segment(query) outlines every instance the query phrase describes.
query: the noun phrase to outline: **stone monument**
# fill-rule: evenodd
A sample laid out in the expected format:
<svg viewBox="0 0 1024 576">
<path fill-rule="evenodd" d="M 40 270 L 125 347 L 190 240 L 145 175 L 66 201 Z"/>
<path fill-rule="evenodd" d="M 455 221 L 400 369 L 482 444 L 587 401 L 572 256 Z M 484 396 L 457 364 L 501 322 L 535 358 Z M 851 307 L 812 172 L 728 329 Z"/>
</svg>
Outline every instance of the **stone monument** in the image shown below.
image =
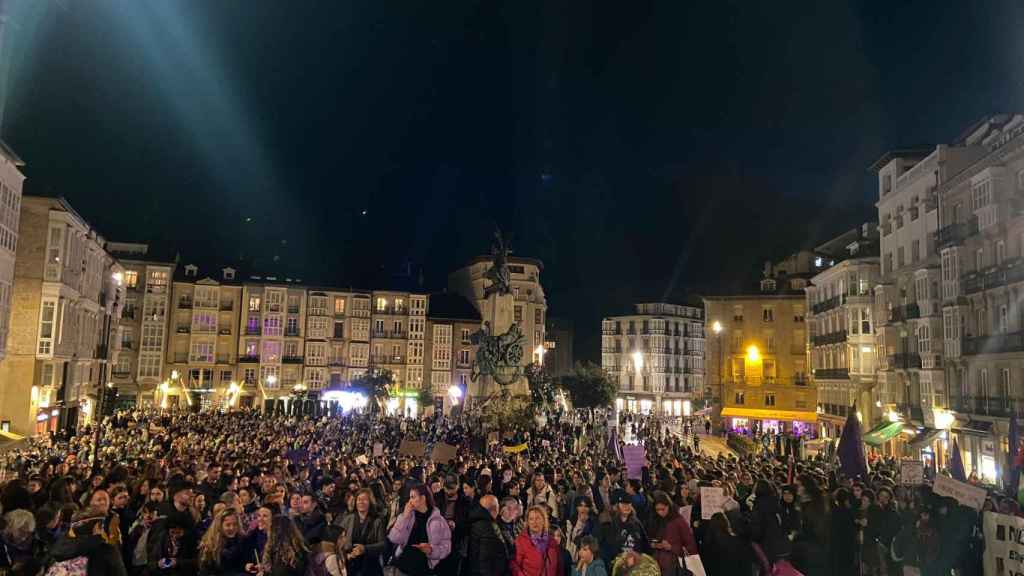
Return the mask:
<svg viewBox="0 0 1024 576">
<path fill-rule="evenodd" d="M 481 395 L 488 399 L 505 390 L 514 396 L 528 393 L 522 363 L 524 337 L 519 326 L 514 320 L 514 299 L 511 286 L 511 276 L 508 265 L 509 248 L 500 231 L 496 230 L 492 251 L 492 264 L 484 276 L 491 283 L 484 286 L 484 301 L 481 307 L 482 327 L 474 336 L 474 342 L 479 346 L 473 364 L 471 377 L 474 382 L 481 378 Z"/>
</svg>

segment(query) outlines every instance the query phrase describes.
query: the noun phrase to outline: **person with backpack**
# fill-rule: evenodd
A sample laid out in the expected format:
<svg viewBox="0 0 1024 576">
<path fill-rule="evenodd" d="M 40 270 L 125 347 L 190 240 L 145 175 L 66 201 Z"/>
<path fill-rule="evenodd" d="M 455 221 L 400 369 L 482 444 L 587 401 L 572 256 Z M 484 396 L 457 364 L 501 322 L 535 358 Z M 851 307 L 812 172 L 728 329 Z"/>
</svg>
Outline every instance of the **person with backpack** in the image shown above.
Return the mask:
<svg viewBox="0 0 1024 576">
<path fill-rule="evenodd" d="M 128 576 L 119 551 L 107 541 L 104 525 L 106 514 L 99 510 L 86 509 L 74 514 L 69 531 L 56 541 L 50 551 L 45 576 Z"/>
</svg>

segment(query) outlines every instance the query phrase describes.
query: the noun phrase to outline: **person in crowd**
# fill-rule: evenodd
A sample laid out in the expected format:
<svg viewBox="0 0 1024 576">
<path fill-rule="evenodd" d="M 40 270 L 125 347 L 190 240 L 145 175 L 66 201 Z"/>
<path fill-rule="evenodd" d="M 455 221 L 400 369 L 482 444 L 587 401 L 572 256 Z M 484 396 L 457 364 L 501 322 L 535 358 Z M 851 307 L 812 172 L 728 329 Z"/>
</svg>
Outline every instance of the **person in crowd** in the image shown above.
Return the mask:
<svg viewBox="0 0 1024 576">
<path fill-rule="evenodd" d="M 107 513 L 97 510 L 85 509 L 75 514 L 67 533 L 57 540 L 51 548 L 46 563 L 55 574 L 62 570 L 67 574 L 81 573 L 81 569 L 84 565 L 87 576 L 128 576 L 121 555 L 115 546 L 107 542 L 107 535 L 104 528 Z M 60 564 L 60 568 L 54 571 L 54 566 Z"/>
<path fill-rule="evenodd" d="M 754 561 L 753 553 L 748 542 L 736 535 L 726 516 L 720 512 L 714 514 L 707 522 L 706 534 L 700 556 L 707 576 L 731 576 L 739 574 L 750 574 L 752 565 Z"/>
<path fill-rule="evenodd" d="M 552 512 L 552 514 L 556 514 L 558 509 L 558 503 L 556 493 L 547 483 L 543 473 L 538 472 L 533 475 L 532 484 L 526 493 L 527 507 L 531 507 L 539 505 L 547 506 Z"/>
<path fill-rule="evenodd" d="M 790 556 L 791 550 L 791 543 L 785 534 L 781 525 L 781 508 L 780 499 L 772 483 L 764 478 L 756 482 L 754 489 L 754 503 L 749 525 L 751 540 L 760 546 L 769 563 L 773 565 L 779 560 Z"/>
<path fill-rule="evenodd" d="M 246 565 L 249 572 L 253 567 L 267 576 L 304 576 L 307 567 L 309 550 L 304 541 L 302 535 L 291 518 L 284 514 L 280 514 L 272 517 L 268 534 L 268 538 L 262 552 L 259 556 L 261 562 L 257 565 Z"/>
<path fill-rule="evenodd" d="M 802 521 L 800 509 L 797 500 L 797 490 L 795 486 L 787 485 L 781 489 L 781 499 L 780 522 L 782 531 L 792 543 L 802 531 Z"/>
<path fill-rule="evenodd" d="M 483 496 L 467 515 L 468 537 L 465 574 L 469 576 L 507 576 L 510 570 L 511 550 L 507 544 L 497 521 L 499 514 L 499 503 L 496 496 L 488 494 Z"/>
<path fill-rule="evenodd" d="M 0 532 L 0 569 L 6 569 L 16 573 L 23 571 L 26 566 L 33 565 L 33 561 L 41 554 L 41 542 L 36 539 L 36 519 L 34 514 L 29 510 L 17 508 L 3 515 L 3 526 Z"/>
<path fill-rule="evenodd" d="M 198 563 L 200 574 L 212 576 L 217 575 L 234 576 L 244 573 L 248 550 L 240 530 L 241 522 L 236 510 L 225 508 L 215 515 L 211 524 L 203 536 L 199 546 Z"/>
<path fill-rule="evenodd" d="M 540 505 L 534 505 L 527 509 L 526 530 L 520 534 L 515 543 L 515 552 L 511 565 L 511 576 L 543 576 L 561 573 L 561 553 L 558 541 L 553 537 L 550 527 L 548 510 Z"/>
<path fill-rule="evenodd" d="M 598 525 L 592 501 L 589 496 L 584 494 L 576 497 L 572 514 L 566 522 L 566 533 L 568 537 L 564 545 L 570 552 L 572 560 L 577 560 L 577 555 L 580 543 L 584 537 L 594 536 Z"/>
<path fill-rule="evenodd" d="M 679 564 L 679 560 L 687 555 L 698 554 L 697 545 L 689 525 L 679 514 L 667 493 L 657 490 L 653 495 L 654 507 L 654 512 L 648 524 L 647 532 L 650 538 L 650 544 L 654 557 L 663 573 L 673 574 L 675 569 Z"/>
<path fill-rule="evenodd" d="M 577 552 L 577 558 L 571 569 L 570 576 L 608 576 L 607 569 L 600 555 L 600 547 L 596 538 L 588 535 L 583 537 L 580 541 Z"/>
<path fill-rule="evenodd" d="M 439 562 L 451 553 L 451 532 L 446 521 L 434 504 L 431 492 L 424 484 L 420 483 L 409 487 L 409 498 L 402 513 L 390 530 L 388 539 L 396 548 L 393 564 L 401 574 L 408 576 L 425 576 L 433 570 Z"/>
<path fill-rule="evenodd" d="M 308 546 L 318 542 L 322 539 L 323 531 L 327 524 L 326 519 L 319 508 L 319 503 L 315 495 L 311 493 L 302 494 L 299 501 L 300 515 L 295 519 Z"/>
<path fill-rule="evenodd" d="M 646 554 L 650 552 L 650 544 L 645 528 L 636 516 L 633 510 L 632 501 L 624 490 L 618 489 L 611 494 L 611 503 L 614 508 L 610 513 L 610 517 L 607 521 L 603 521 L 600 527 L 600 539 L 603 559 L 607 565 L 611 565 L 616 557 L 628 550 Z"/>
<path fill-rule="evenodd" d="M 355 495 L 356 512 L 345 517 L 340 525 L 347 537 L 350 547 L 340 549 L 347 555 L 346 568 L 350 576 L 378 576 L 381 572 L 381 560 L 387 549 L 384 521 L 378 515 L 376 502 L 373 493 L 370 489 L 362 488 Z"/>
</svg>

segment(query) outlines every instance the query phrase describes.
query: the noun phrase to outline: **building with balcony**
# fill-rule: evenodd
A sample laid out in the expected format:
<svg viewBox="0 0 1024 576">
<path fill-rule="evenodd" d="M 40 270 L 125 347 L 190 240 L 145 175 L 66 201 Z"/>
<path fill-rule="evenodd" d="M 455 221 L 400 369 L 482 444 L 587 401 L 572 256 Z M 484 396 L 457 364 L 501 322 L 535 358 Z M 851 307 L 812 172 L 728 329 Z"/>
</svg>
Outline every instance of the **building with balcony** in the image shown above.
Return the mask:
<svg viewBox="0 0 1024 576">
<path fill-rule="evenodd" d="M 108 251 L 124 266 L 123 281 L 126 293 L 120 321 L 120 332 L 114 345 L 119 348 L 117 361 L 112 365 L 111 379 L 118 391 L 120 406 L 138 405 L 153 406 L 161 384 L 165 378 L 164 374 L 168 319 L 171 293 L 168 282 L 174 275 L 177 256 L 155 253 L 147 244 L 114 242 L 107 242 Z"/>
<path fill-rule="evenodd" d="M 712 400 L 715 416 L 726 429 L 739 430 L 761 429 L 813 435 L 816 431 L 817 389 L 808 374 L 805 290 L 810 279 L 831 263 L 821 256 L 804 250 L 777 264 L 766 264 L 760 286 L 745 293 L 708 296 L 704 297 L 708 351 L 707 360 L 708 382 L 705 395 Z"/>
<path fill-rule="evenodd" d="M 880 282 L 878 232 L 875 224 L 866 224 L 826 243 L 816 249 L 831 264 L 813 277 L 806 291 L 808 350 L 812 379 L 818 391 L 817 404 L 820 436 L 838 439 L 849 410 L 856 404 L 862 411 L 872 403 L 871 394 L 875 379 L 874 287 Z"/>
<path fill-rule="evenodd" d="M 690 415 L 695 400 L 700 397 L 704 387 L 704 312 L 703 307 L 657 302 L 636 304 L 631 314 L 605 317 L 602 321 L 602 368 L 619 383 L 619 393 L 616 399 L 617 411 L 672 416 Z"/>
<path fill-rule="evenodd" d="M 243 386 L 243 395 L 253 390 L 253 395 L 262 399 L 265 410 L 285 410 L 294 393 L 308 384 L 304 381 L 307 291 L 301 280 L 271 275 L 251 275 L 243 281 L 241 297 L 241 326 L 238 336 L 239 369 Z"/>
<path fill-rule="evenodd" d="M 178 267 L 173 283 L 170 300 L 168 341 L 164 379 L 154 400 L 162 407 L 173 409 L 225 409 L 231 407 L 251 407 L 254 403 L 255 390 L 240 385 L 240 377 L 237 371 L 242 286 L 236 268 L 225 267 L 210 273 L 201 273 L 199 267 L 193 264 Z"/>
<path fill-rule="evenodd" d="M 447 293 L 432 293 L 429 298 L 429 310 L 427 316 L 427 333 L 432 335 L 425 344 L 425 356 L 430 360 L 425 367 L 435 401 L 435 408 L 439 403 L 447 413 L 457 403 L 471 403 L 481 401 L 486 392 L 480 387 L 481 381 L 473 382 L 471 378 L 472 366 L 476 356 L 477 346 L 472 339 L 481 326 L 481 315 L 470 302 L 460 295 Z M 457 395 L 452 395 L 453 387 L 458 389 Z"/>
<path fill-rule="evenodd" d="M 109 344 L 111 334 L 116 334 L 124 298 L 122 269 L 105 248 L 105 241 L 64 199 L 24 197 L 21 204 L 11 306 L 10 334 L 6 359 L 0 363 L 0 419 L 8 430 L 20 434 L 29 434 L 62 428 L 73 429 L 90 419 L 98 388 L 107 382 L 108 368 L 113 352 Z"/>
<path fill-rule="evenodd" d="M 572 321 L 564 318 L 549 317 L 545 330 L 546 338 L 543 364 L 548 374 L 554 377 L 558 377 L 568 374 L 574 369 L 575 361 L 573 341 L 574 337 L 574 327 Z"/>
<path fill-rule="evenodd" d="M 1009 415 L 1024 416 L 1024 307 L 1020 304 L 1024 297 L 1024 114 L 1005 114 L 989 117 L 969 128 L 951 149 L 960 150 L 961 160 L 942 173 L 938 183 L 939 223 L 934 235 L 941 262 L 941 291 L 944 374 L 948 387 L 945 405 L 956 417 L 950 432 L 957 437 L 966 470 L 989 482 L 998 478 L 1007 446 Z"/>
<path fill-rule="evenodd" d="M 20 210 L 24 177 L 20 170 L 24 163 L 6 144 L 0 141 L 0 362 L 5 357 L 10 327 L 11 303 L 12 288 L 14 280 L 15 260 L 18 241 Z"/>
<path fill-rule="evenodd" d="M 545 325 L 547 310 L 547 300 L 540 280 L 543 264 L 539 259 L 511 256 L 508 260 L 513 300 L 513 321 L 519 325 L 525 338 L 524 353 L 521 362 L 523 366 L 540 361 L 544 355 Z M 491 283 L 484 276 L 492 264 L 492 256 L 478 256 L 467 265 L 450 274 L 448 281 L 448 291 L 459 294 L 472 303 L 483 318 L 487 319 L 488 313 L 484 308 L 486 301 L 484 297 L 485 287 Z M 527 394 L 528 390 L 524 379 L 516 390 L 516 394 Z"/>
</svg>

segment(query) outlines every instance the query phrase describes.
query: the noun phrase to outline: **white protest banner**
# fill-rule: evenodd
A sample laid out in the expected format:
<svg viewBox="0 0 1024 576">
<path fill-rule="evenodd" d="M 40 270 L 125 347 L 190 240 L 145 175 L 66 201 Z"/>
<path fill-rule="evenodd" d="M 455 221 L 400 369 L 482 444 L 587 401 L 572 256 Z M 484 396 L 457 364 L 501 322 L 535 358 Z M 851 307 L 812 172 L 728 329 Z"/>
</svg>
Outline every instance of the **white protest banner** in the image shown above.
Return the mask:
<svg viewBox="0 0 1024 576">
<path fill-rule="evenodd" d="M 1024 520 L 1015 516 L 986 512 L 983 516 L 983 532 L 985 540 L 985 547 L 983 559 L 984 573 L 987 576 L 1003 575 L 1008 576 L 1019 576 L 1024 574 Z"/>
<path fill-rule="evenodd" d="M 646 464 L 646 449 L 640 445 L 627 445 L 623 447 L 623 460 L 627 469 L 627 479 L 642 479 L 642 469 Z"/>
<path fill-rule="evenodd" d="M 700 487 L 701 520 L 708 520 L 716 513 L 724 513 L 723 505 L 724 503 L 724 493 L 722 487 Z"/>
<path fill-rule="evenodd" d="M 901 472 L 900 477 L 902 485 L 919 485 L 923 484 L 924 470 L 922 461 L 908 460 L 901 460 Z"/>
<path fill-rule="evenodd" d="M 980 511 L 986 498 L 986 492 L 983 488 L 979 488 L 963 482 L 958 481 L 942 475 L 937 475 L 933 485 L 933 493 L 940 496 L 944 496 L 954 498 L 962 505 L 973 508 Z"/>
</svg>

